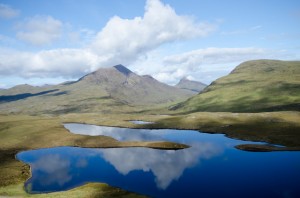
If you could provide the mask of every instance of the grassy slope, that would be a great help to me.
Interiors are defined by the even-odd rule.
[[[52,193],[40,194],[31,195],[26,193],[23,189],[23,184],[18,184],[12,185],[8,187],[0,187],[0,198],[1,196],[16,197],[22,197],[43,198],[103,198],[112,198],[116,197],[121,198],[119,197],[126,198],[145,198],[145,196],[135,194],[135,193],[128,192],[118,188],[108,186],[107,184],[94,183],[90,183],[68,191]]]
[[[300,112],[273,112],[251,113],[240,113],[218,112],[198,112],[185,115],[177,115],[164,118],[158,120],[157,123],[151,126],[153,128],[167,128],[188,129],[192,129],[210,133],[223,133],[232,138],[255,141],[261,141],[274,144],[282,145],[292,148],[296,147],[300,150]]]
[[[148,106],[142,105],[135,105],[135,106],[128,104],[120,99],[116,99],[117,97],[122,98],[121,96],[116,96],[113,98],[106,90],[105,86],[89,84],[85,82],[79,82],[79,83],[66,86],[62,85],[58,85],[44,88],[27,89],[27,93],[35,94],[42,92],[53,90],[58,90],[56,91],[41,95],[29,97],[23,99],[2,103],[2,105],[0,100],[0,113],[27,114],[35,115],[46,114],[52,114],[57,115],[69,113],[84,113],[99,112],[103,113],[120,112],[120,113],[138,111],[153,108],[154,104]],[[0,92],[0,98],[8,95],[17,95],[23,93],[25,93],[18,89],[16,90],[5,90]],[[160,107],[173,104],[174,102],[168,102],[160,104],[155,104],[155,107]],[[132,97],[136,95],[131,92]],[[157,98],[160,96],[152,96]]]
[[[111,109],[115,109],[115,107],[119,107],[121,111],[125,111],[132,108],[121,104],[117,101],[111,98],[107,92],[100,86],[93,85],[89,85],[85,83],[76,83],[78,84],[62,85],[58,85],[50,87],[42,88],[37,88],[27,93],[35,94],[38,92],[52,90],[57,90],[57,91],[37,96],[24,98],[25,99],[2,103],[0,106],[0,111],[3,113],[11,113],[20,114],[24,113],[31,114],[45,114],[49,113],[54,114],[59,114],[71,112],[104,111],[110,111]],[[16,92],[16,90],[7,90],[0,92],[4,95],[14,95],[21,92]]]
[[[140,127],[125,121],[137,119],[157,122],[152,128],[169,128],[192,129],[214,133],[223,133],[234,138],[257,141],[264,141],[275,144],[281,144],[291,148],[299,149],[300,143],[300,126],[299,122],[300,118],[299,112],[244,113],[217,113],[201,112],[169,116],[165,115],[147,115],[142,109],[138,114],[139,108],[119,106],[104,93],[99,93],[99,98],[91,98],[93,87],[82,99],[82,105],[75,106],[82,112],[86,109],[88,113],[90,109],[83,105],[89,104],[94,107],[94,113],[66,114],[59,117],[34,117],[18,115],[0,116],[0,186],[7,186],[0,189],[0,195],[25,196],[21,183],[29,176],[28,167],[22,163],[15,160],[14,155],[21,150],[67,145],[74,146],[99,146],[104,147],[119,146],[131,146],[139,143],[122,144],[109,137],[93,138],[88,138],[78,135],[73,135],[69,133],[62,127],[61,122],[79,122],[103,125],[129,127]],[[209,109],[213,111],[242,111],[256,111],[292,108],[293,110],[299,103],[299,62],[289,62],[265,61],[267,66],[258,66],[262,61],[254,61],[251,67],[242,66],[236,69],[232,74],[217,81],[204,93],[193,98],[180,106],[180,111],[189,112]],[[45,95],[43,100],[35,101],[34,97],[29,98],[32,108],[37,108],[36,102],[41,102],[48,106],[49,111],[44,113],[49,113],[53,110],[58,110],[57,114],[66,112],[59,112],[61,106],[78,103],[66,94],[61,94],[58,98],[60,102],[57,107],[48,100]],[[84,186],[73,191],[55,194],[61,197],[68,197],[74,193],[100,193],[104,191],[102,188],[98,189]],[[6,109],[20,108],[21,104],[16,103]],[[150,111],[156,114],[171,112],[162,110]],[[131,114],[120,114],[125,111],[132,112]],[[259,74],[264,67],[265,75]],[[205,101],[200,107],[199,100]],[[52,193],[44,196],[53,197]],[[219,93],[223,97],[215,97]],[[285,67],[279,66],[283,64],[287,65]],[[283,70],[278,73],[278,68]],[[89,198],[94,196],[85,195]],[[252,75],[247,75],[248,71]],[[265,77],[269,75],[271,79]],[[263,101],[265,105],[260,105]],[[282,93],[280,95],[274,92]],[[258,99],[264,98],[264,101]]]
[[[188,112],[206,111],[209,112],[262,112],[267,111],[300,110],[300,61],[287,61],[265,60],[258,60],[254,61],[249,61],[241,64],[232,72],[230,74],[215,81],[201,93],[171,108],[179,111]]]
[[[27,114],[33,115],[48,114],[53,114],[57,115],[69,113],[81,113],[100,112],[104,113],[117,112],[129,112],[157,107],[161,107],[164,105],[170,105],[182,101],[195,94],[190,91],[186,91],[161,83],[149,76],[140,76],[133,73],[127,76],[120,72],[114,68],[108,68],[99,70],[90,74],[75,82],[71,82],[58,85],[42,87],[35,87],[28,85],[20,85],[8,90],[0,90],[0,113]]]

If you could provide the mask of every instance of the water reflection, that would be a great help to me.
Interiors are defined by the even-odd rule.
[[[126,175],[130,172],[136,170],[142,170],[145,172],[150,171],[154,174],[155,180],[157,187],[162,189],[166,189],[174,179],[175,180],[179,179],[185,169],[191,167],[195,166],[202,159],[208,159],[214,156],[219,154],[221,150],[218,146],[208,143],[204,143],[200,145],[195,145],[191,148],[178,151],[165,151],[142,148],[138,149],[134,148],[122,149],[109,149],[100,151],[104,159],[114,166],[119,173]]]
[[[107,173],[103,173],[102,170],[110,169],[108,167],[113,165],[115,173],[110,172],[111,175],[118,174],[118,178],[122,177],[130,180],[131,176],[130,173],[137,171],[141,178],[143,178],[143,172],[148,172],[153,175],[151,180],[155,181],[156,185],[159,189],[165,189],[175,180],[179,179],[185,169],[195,166],[203,159],[208,159],[221,153],[221,148],[210,143],[204,143],[200,145],[196,145],[191,148],[177,151],[163,150],[159,150],[144,148],[129,148],[99,149],[87,149],[67,147],[62,147],[54,149],[45,149],[30,151],[19,153],[17,157],[21,160],[30,164],[32,168],[32,177],[25,185],[31,187],[26,189],[31,192],[52,191],[66,189],[78,185],[83,182],[96,181],[105,181],[105,177]],[[107,183],[113,185],[117,184],[108,181]]]
[[[299,169],[300,159],[300,152],[252,153],[234,149],[235,144],[252,143],[227,138],[222,135],[215,135],[186,130],[182,131],[174,130],[143,130],[102,127],[87,125],[67,124],[66,127],[76,133],[95,135],[108,135],[120,140],[130,140],[134,139],[143,140],[166,140],[191,145],[191,148],[175,151],[159,150],[143,148],[89,149],[85,148],[61,147],[28,151],[19,153],[16,157],[32,166],[32,176],[25,184],[27,191],[33,193],[59,191],[70,189],[88,182],[102,182],[131,191],[154,197],[264,197],[300,197],[299,185],[300,181],[300,173]]]
[[[39,176],[40,174],[41,176],[37,178],[39,183],[43,185],[48,185],[57,182],[58,185],[61,186],[68,182],[72,179],[72,177],[69,173],[70,165],[71,164],[69,160],[58,154],[50,154],[48,155],[44,155],[38,158],[38,160],[32,163],[31,162],[31,167],[34,173],[38,172]],[[39,173],[44,173],[42,174]]]
[[[130,122],[134,124],[140,125],[145,124],[152,124],[155,122],[151,122],[139,120],[131,120],[128,122]]]
[[[69,130],[71,132],[75,134],[79,134],[93,136],[97,136],[101,135],[113,137],[115,139],[119,141],[149,141],[162,140],[166,140],[161,136],[164,134],[154,133],[150,133],[150,130],[143,130],[123,128],[109,127],[102,127],[94,125],[88,125],[72,123],[73,124],[64,124],[65,128]]]
[[[200,133],[196,131],[190,130],[184,130],[162,129],[157,130],[143,129],[135,129],[127,128],[109,127],[92,125],[72,123],[68,123],[63,126],[71,132],[71,133],[85,135],[93,136],[97,136],[101,135],[113,137],[115,139],[119,141],[169,141],[176,142],[189,145],[195,143],[206,141],[207,142],[212,142],[218,143],[222,145],[231,141],[224,141],[224,135],[218,134],[211,135]]]

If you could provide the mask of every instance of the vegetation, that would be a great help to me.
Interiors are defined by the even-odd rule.
[[[21,197],[44,198],[70,198],[68,197],[77,198],[97,198],[101,197],[110,198],[120,197],[125,198],[144,198],[145,196],[135,194],[135,193],[128,192],[123,190],[119,188],[111,187],[106,184],[96,183],[90,183],[68,191],[42,194],[35,194],[31,195],[26,193],[23,189],[23,184],[17,184],[6,187],[0,187],[0,196],[6,196]]]
[[[205,111],[208,112],[260,112],[300,110],[300,61],[288,61],[266,60],[257,60],[242,63],[228,75],[215,81],[201,92],[201,93],[183,102],[171,107],[171,109],[186,113],[191,112]]]
[[[136,128],[166,128],[191,129],[213,133],[225,133],[228,137],[257,141],[265,141],[274,144],[280,144],[286,146],[285,150],[300,150],[300,133],[300,112],[280,112],[258,113],[225,113],[201,112],[184,115],[158,115],[148,114],[144,113],[118,114],[99,114],[93,113],[71,114],[67,114],[59,116],[49,116],[5,115],[0,115],[0,188],[0,195],[5,195],[24,196],[19,193],[24,193],[21,188],[24,181],[28,178],[30,174],[28,166],[16,160],[15,155],[20,151],[41,148],[61,146],[102,147],[147,146],[161,148],[179,146],[179,144],[166,143],[124,142],[119,142],[109,137],[104,136],[92,137],[72,134],[65,129],[61,123],[68,122],[73,122]],[[150,125],[135,125],[127,120],[137,120],[138,119],[157,122]],[[238,147],[239,149],[254,150],[255,146],[248,146]],[[78,190],[82,193],[88,193],[85,187],[80,188],[76,188],[72,193]],[[68,192],[62,192],[62,194],[58,193],[61,197],[69,197]],[[51,197],[53,193],[41,196]],[[279,150],[275,147],[268,150]],[[102,193],[101,188],[96,191]],[[266,150],[264,147],[259,150]],[[91,189],[90,193],[95,192]]]
[[[21,151],[33,149],[63,146],[95,147],[103,148],[118,147],[144,147],[168,149],[179,149],[186,148],[186,145],[168,142],[120,142],[110,137],[102,136],[93,137],[73,134],[66,130],[61,123],[67,121],[71,121],[73,116],[76,122],[78,117],[85,120],[84,114],[77,117],[73,115],[62,117],[39,116],[39,117],[23,115],[0,115],[0,137],[1,135],[0,144],[0,187],[6,187],[4,188],[0,188],[0,196],[13,194],[15,196],[19,195],[21,189],[19,184],[22,183],[30,176],[29,167],[15,159],[16,154]],[[61,194],[61,197],[68,197],[69,193]],[[102,193],[100,188],[94,193]],[[90,120],[90,117],[86,115],[86,120]],[[81,188],[79,189],[83,190],[86,188]],[[113,193],[117,195],[117,191]],[[122,196],[123,191],[120,192]]]
[[[35,87],[28,85],[20,85],[7,90],[0,90],[0,112],[14,114],[28,114],[32,115],[49,114],[57,115],[69,113],[83,113],[100,112],[104,113],[117,112],[131,112],[137,110],[141,110],[153,108],[153,106],[160,107],[182,101],[197,93],[189,90],[184,90],[164,84],[149,76],[140,76],[132,72],[123,66],[119,65],[111,68],[102,68],[81,78],[77,81],[50,86]]]
[[[300,150],[300,112],[275,112],[253,113],[244,113],[212,112],[200,112],[184,115],[178,115],[158,120],[155,124],[151,125],[152,128],[167,128],[188,129],[192,129],[210,133],[224,133],[226,136],[237,139],[265,142],[277,145],[282,145],[288,147],[287,150]]]
[[[164,103],[157,102],[164,98],[159,96],[158,92],[145,93],[148,97],[153,96],[155,102],[148,106],[137,104],[133,105],[134,101],[146,95],[135,95],[134,88],[137,79],[154,82],[149,76],[134,76],[126,81],[127,85],[119,89],[112,88],[111,82],[98,83],[99,78],[105,81],[105,75],[100,73],[93,73],[84,77],[78,81],[65,83],[60,85],[43,87],[34,87],[27,85],[18,86],[9,90],[1,90],[0,95],[0,150],[0,196],[45,197],[112,197],[116,196],[127,197],[140,197],[138,195],[102,184],[88,184],[69,191],[37,195],[27,195],[23,189],[23,183],[30,175],[29,167],[14,158],[17,153],[24,150],[63,146],[96,147],[131,147],[135,146],[166,149],[183,149],[186,145],[167,142],[120,142],[110,137],[102,136],[92,137],[72,134],[63,127],[62,123],[72,122],[135,128],[160,128],[191,129],[211,133],[224,133],[227,137],[255,141],[262,141],[274,145],[239,145],[235,148],[250,151],[273,151],[300,150],[300,114],[299,110],[300,98],[300,61],[282,61],[260,60],[246,62],[237,67],[230,75],[219,79],[206,88],[203,92],[184,102],[172,106],[171,111],[165,106],[177,101],[163,99]],[[151,121],[156,123],[147,125],[135,125],[127,120],[138,120]],[[117,76],[131,75],[131,72],[119,67]],[[123,88],[130,90],[127,95],[122,92]],[[182,99],[183,94],[176,99]]]

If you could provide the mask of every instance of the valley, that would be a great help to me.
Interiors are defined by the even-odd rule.
[[[142,129],[168,129],[195,130],[201,132],[215,134],[224,134],[230,138],[254,142],[245,144],[239,144],[232,148],[247,151],[300,151],[300,115],[299,111],[300,95],[299,90],[300,80],[299,61],[256,60],[243,63],[234,70],[230,74],[215,81],[205,88],[194,82],[184,79],[176,86],[170,86],[162,83],[149,76],[139,76],[120,64],[110,68],[100,69],[81,78],[77,81],[48,86],[36,87],[28,85],[20,85],[10,89],[0,90],[0,138],[0,196],[26,196],[21,184],[30,176],[29,166],[15,159],[17,153],[34,149],[58,147],[64,146],[90,148],[117,148],[140,147],[175,150],[190,147],[189,145],[166,141],[129,141],[121,142],[111,137],[105,136],[90,136],[71,134],[67,129],[63,127],[63,123],[81,123],[105,126]],[[84,196],[95,197],[100,195],[108,196],[141,197],[139,195],[102,184],[95,184],[91,183],[66,192],[58,193],[61,197],[67,197],[73,193],[91,193]],[[128,121],[137,120],[148,121],[154,123],[138,125]],[[32,195],[34,197],[49,197],[57,195],[56,193]]]

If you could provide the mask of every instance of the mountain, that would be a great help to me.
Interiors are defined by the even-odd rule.
[[[107,112],[116,110],[123,111],[137,107],[145,108],[146,106],[161,105],[185,100],[194,94],[192,91],[184,90],[161,83],[150,76],[140,76],[121,65],[117,65],[109,68],[101,68],[96,71],[86,75],[76,81],[70,81],[58,85],[37,87],[26,85],[21,85],[5,90],[0,90],[0,113],[53,113],[58,114],[72,112],[97,112],[101,111]]]
[[[203,83],[196,81],[190,80],[185,77],[186,78],[182,78],[179,82],[179,83],[175,85],[175,87],[186,90],[188,90],[198,93],[202,91],[207,85]]]
[[[98,85],[103,87],[109,95],[111,97],[127,104],[141,105],[154,104],[160,104],[162,103],[173,102],[190,96],[194,94],[189,91],[183,91],[179,89],[162,83],[156,80],[150,76],[140,76],[131,71],[125,67],[121,65],[116,65],[116,66],[109,68],[100,69],[81,78],[78,83],[83,83],[91,85]]]
[[[230,74],[215,81],[207,87],[199,94],[189,99],[169,108],[172,110],[176,110],[188,112],[204,111],[223,112],[251,112],[274,111],[295,110],[300,112],[300,61],[259,60],[245,62],[236,67]]]

